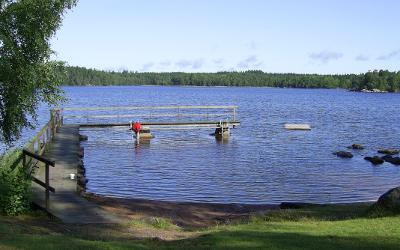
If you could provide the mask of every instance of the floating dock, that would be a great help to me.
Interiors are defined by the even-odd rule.
[[[285,129],[290,130],[311,130],[311,126],[308,124],[285,124],[284,127]]]

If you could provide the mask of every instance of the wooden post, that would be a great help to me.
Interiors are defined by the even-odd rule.
[[[49,200],[50,198],[49,191],[50,193],[49,189],[50,185],[49,184],[49,165],[50,164],[46,163],[45,168],[45,189],[46,187],[45,194],[45,203],[46,209],[49,209]]]
[[[22,155],[23,153],[23,167],[25,170],[26,166],[26,155],[23,151]]]
[[[64,123],[63,118],[64,120],[63,113],[63,109],[60,109],[60,125],[63,125]]]

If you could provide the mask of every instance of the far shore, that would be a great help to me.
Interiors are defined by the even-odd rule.
[[[304,88],[300,87],[296,88],[292,87],[281,87],[259,86],[232,86],[218,85],[214,86],[194,85],[168,85],[146,84],[140,84],[136,85],[134,84],[104,85],[93,85],[90,84],[86,85],[63,85],[60,87],[167,87],[190,88],[255,88],[278,89],[290,89],[313,90],[338,90],[350,92],[366,93],[377,94],[377,93],[382,94],[395,94],[400,92],[393,92],[374,89],[370,90],[363,89],[359,90],[340,88]]]

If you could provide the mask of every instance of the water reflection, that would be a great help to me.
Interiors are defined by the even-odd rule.
[[[217,144],[228,144],[229,142],[229,137],[219,136],[211,135],[215,137],[215,142],[216,140]]]

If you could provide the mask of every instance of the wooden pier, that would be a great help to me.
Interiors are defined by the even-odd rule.
[[[49,121],[39,132],[24,148],[22,152],[23,166],[32,175],[32,194],[33,202],[64,222],[81,224],[94,223],[119,223],[123,221],[118,215],[105,211],[99,206],[81,197],[78,191],[77,178],[70,178],[71,174],[77,176],[79,166],[82,166],[79,127],[96,127],[127,126],[131,124],[125,119],[132,118],[141,119],[144,126],[154,129],[173,128],[221,128],[222,120],[226,129],[232,128],[240,124],[236,117],[236,106],[160,106],[158,107],[123,107],[69,108],[51,110],[51,117]],[[120,113],[127,112],[137,111],[130,114]],[[202,121],[198,118],[208,118]]]

